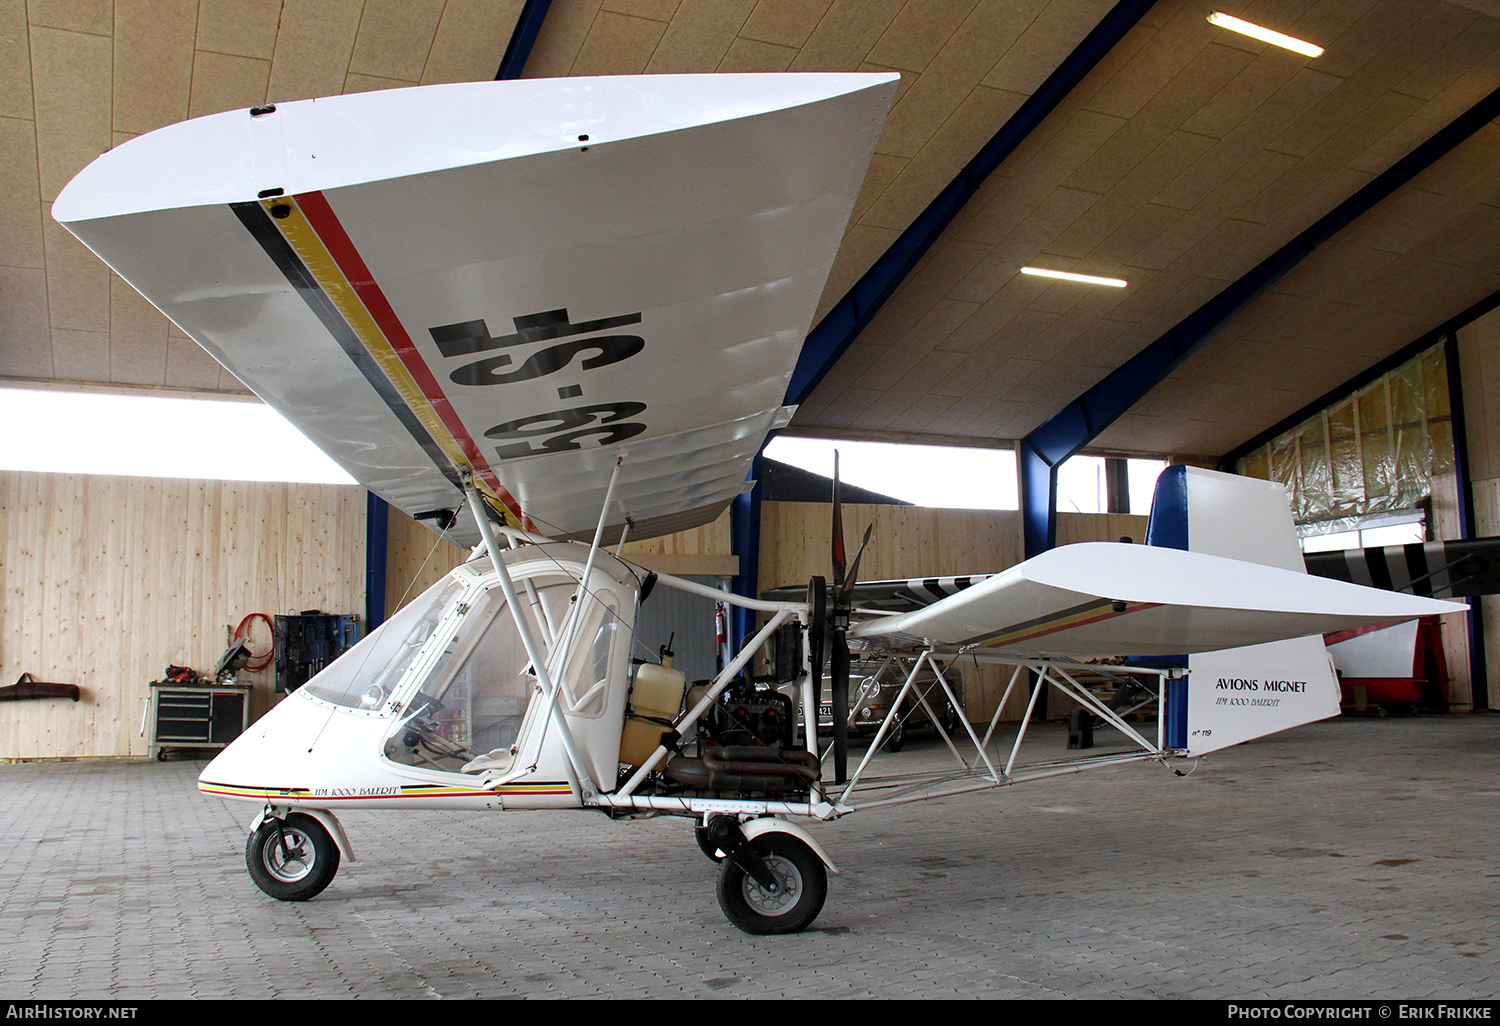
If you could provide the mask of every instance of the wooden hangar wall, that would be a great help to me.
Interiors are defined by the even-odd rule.
[[[8,685],[27,672],[38,680],[78,684],[82,700],[51,699],[0,703],[0,759],[147,755],[147,743],[139,732],[150,681],[159,680],[170,663],[209,673],[227,646],[226,632],[251,612],[277,613],[313,608],[342,613],[364,609],[366,491],[356,486],[211,481],[2,471],[0,486],[0,681]],[[273,701],[272,669],[252,674],[251,716],[263,714]],[[250,642],[255,653],[265,652],[268,636],[258,627]]]
[[[366,493],[359,487],[142,478],[0,471],[0,681],[11,683],[22,675],[81,686],[81,702],[55,699],[0,703],[0,759],[146,756],[147,745],[139,730],[150,687],[170,663],[209,673],[227,644],[227,633],[252,611],[273,614],[315,608],[344,614],[364,610]],[[846,530],[874,523],[875,535],[860,574],[868,579],[1000,570],[1020,560],[1019,513],[845,505]],[[825,503],[764,503],[761,580],[790,583],[827,572],[829,508]],[[393,611],[467,557],[467,550],[440,540],[428,529],[393,511],[387,543],[387,612]],[[627,555],[652,568],[679,574],[733,575],[728,514],[709,526],[658,539],[626,544]],[[1144,517],[1064,514],[1060,531],[1065,542],[1144,536]],[[253,684],[251,715],[258,718],[276,701],[272,669],[242,675]],[[991,711],[998,692],[985,675],[970,709]],[[249,628],[253,652],[263,652],[268,639],[257,623]]]
[[[1467,432],[1470,485],[1474,508],[1473,534],[1477,537],[1500,537],[1500,310],[1473,321],[1456,332],[1462,378],[1463,400]],[[1500,708],[1500,596],[1485,596],[1480,601],[1490,709]]]

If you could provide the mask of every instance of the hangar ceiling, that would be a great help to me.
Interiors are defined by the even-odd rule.
[[[1500,0],[1157,0],[988,177],[803,404],[793,428],[858,435],[986,441],[1020,439],[1500,87]],[[50,220],[50,203],[64,183],[98,153],[132,136],[187,117],[300,97],[493,77],[523,9],[520,0],[0,0],[0,378],[221,391],[242,387]],[[527,77],[660,73],[899,70],[902,84],[818,314],[829,311],[1071,54],[1115,4],[1098,0],[554,0],[524,68]],[[1500,289],[1500,128],[1489,122],[1313,252],[1239,313],[1094,441],[1098,449],[1218,456]],[[1218,8],[1326,46],[1312,59],[1216,29],[1205,18]],[[1111,290],[1019,275],[1026,264],[1124,278],[1129,286]]]

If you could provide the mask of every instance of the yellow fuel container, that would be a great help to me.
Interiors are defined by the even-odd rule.
[[[631,693],[628,712],[622,735],[619,762],[637,768],[643,765],[660,744],[661,735],[669,731],[681,710],[687,680],[682,672],[656,664],[644,663],[637,666]]]

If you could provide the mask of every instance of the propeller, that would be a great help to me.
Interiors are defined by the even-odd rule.
[[[833,508],[831,539],[834,587],[827,619],[830,651],[830,682],[835,782],[844,783],[847,779],[847,752],[849,709],[849,670],[851,659],[847,638],[854,589],[857,582],[858,566],[871,537],[873,525],[868,526],[852,564],[847,564],[843,532],[838,452],[834,451]],[[821,677],[821,651],[817,654]]]

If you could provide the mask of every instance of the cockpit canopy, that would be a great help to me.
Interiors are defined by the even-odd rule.
[[[547,702],[534,702],[540,679],[523,645],[515,619],[487,557],[461,566],[407,605],[304,687],[306,695],[355,712],[395,720],[385,734],[384,757],[399,764],[457,773],[504,772],[526,745],[543,745],[551,716],[528,714],[534,705],[545,713]],[[573,731],[612,733],[597,751],[612,752],[617,747],[628,683],[629,643],[638,587],[625,565],[605,555],[597,559],[589,587],[575,604],[584,565],[572,545],[523,547],[504,553],[517,589],[521,615],[546,655],[548,673],[560,690],[556,710],[566,715]],[[613,756],[605,760],[603,779],[613,776]]]

